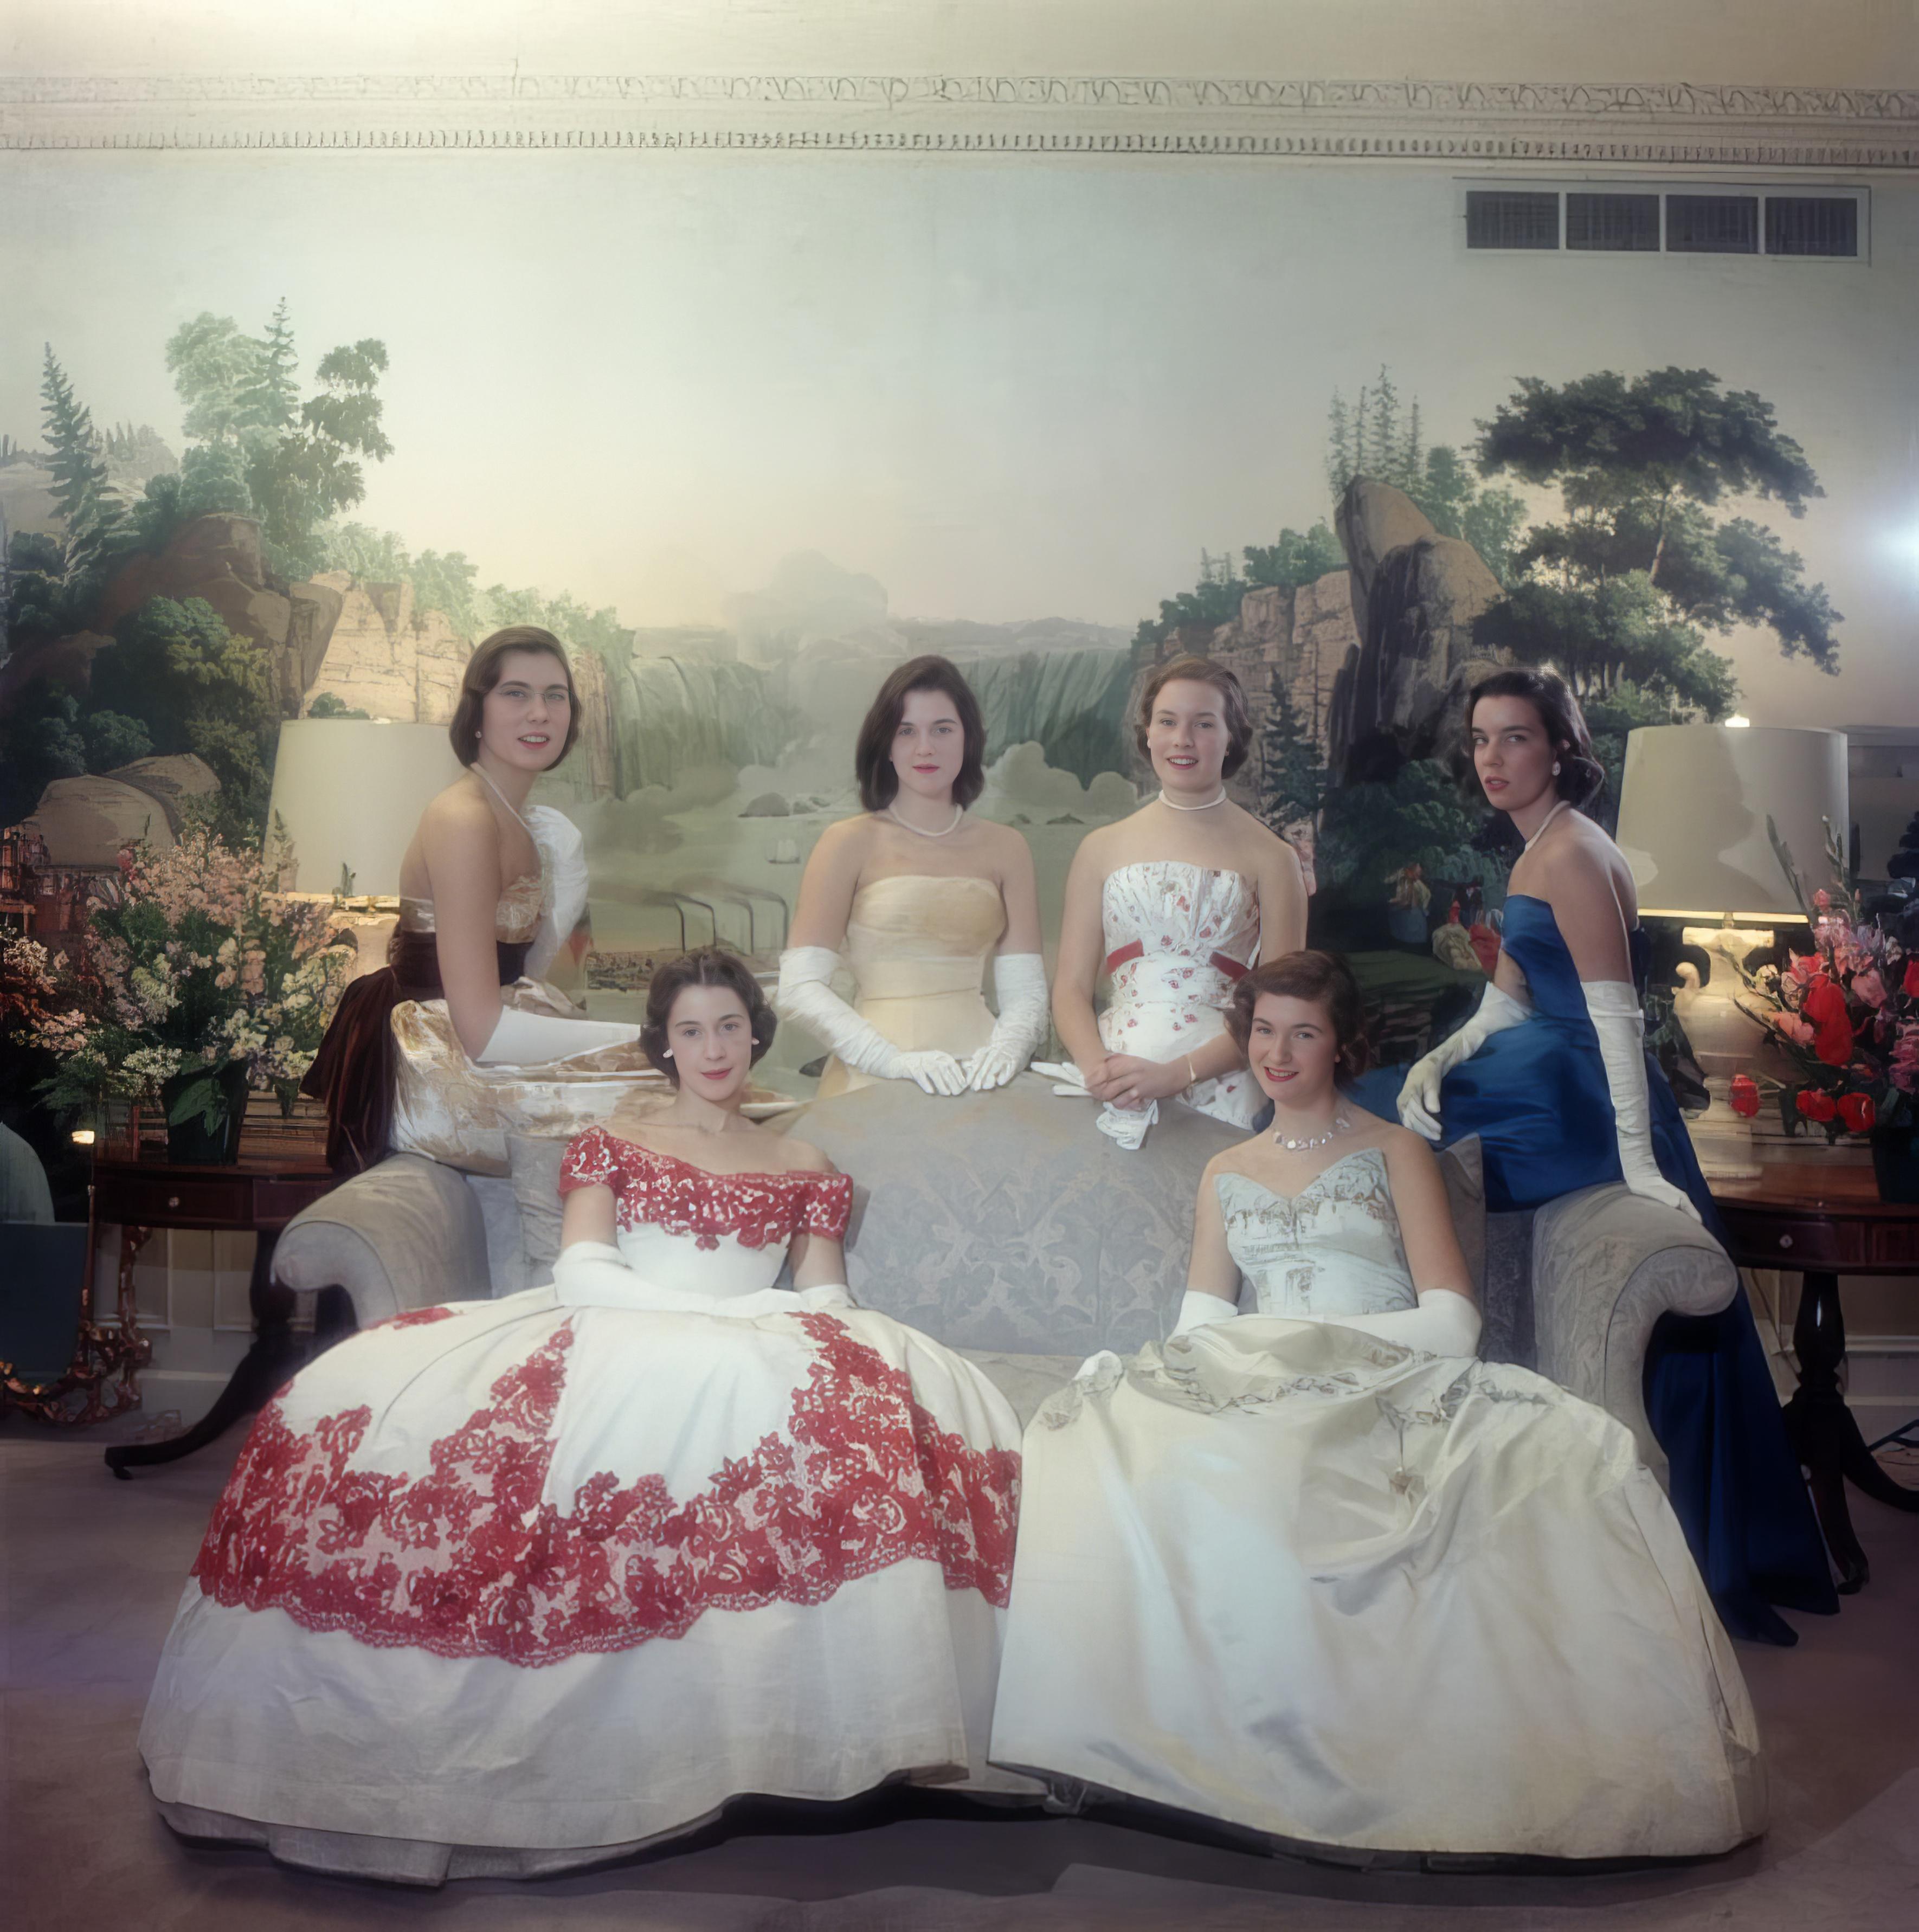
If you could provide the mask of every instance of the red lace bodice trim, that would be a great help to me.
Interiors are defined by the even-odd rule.
[[[628,1231],[643,1226],[697,1237],[701,1247],[716,1246],[719,1237],[732,1235],[745,1247],[757,1250],[772,1244],[784,1244],[803,1232],[838,1240],[845,1234],[853,1202],[850,1177],[798,1170],[775,1173],[718,1174],[615,1136],[595,1125],[571,1142],[562,1162],[559,1186],[562,1196],[585,1185],[608,1186],[616,1195],[617,1225]]]
[[[844,1583],[907,1559],[937,1562],[949,1590],[973,1590],[1003,1607],[1009,1595],[1021,1467],[1016,1451],[973,1450],[913,1399],[910,1379],[830,1316],[796,1316],[817,1352],[806,1380],[794,1390],[787,1436],[770,1435],[712,1474],[704,1490],[676,1504],[656,1473],[623,1485],[609,1472],[593,1475],[562,1508],[542,1499],[574,1330],[565,1324],[492,1384],[488,1403],[430,1447],[424,1472],[388,1474],[349,1467],[372,1420],[361,1406],[292,1430],[278,1397],[259,1417],[215,1510],[192,1572],[206,1596],[225,1606],[283,1610],[307,1630],[341,1630],[373,1647],[415,1647],[447,1658],[493,1657],[526,1667],[683,1635],[705,1611],[823,1603]]]

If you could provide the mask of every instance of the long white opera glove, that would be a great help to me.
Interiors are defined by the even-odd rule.
[[[631,1297],[637,1277],[616,1247],[602,1243],[580,1241],[564,1247],[554,1263],[553,1280],[557,1298],[562,1304],[577,1306],[617,1306]]]
[[[637,1042],[640,1030],[637,1026],[527,1012],[505,1004],[483,1051],[475,1057],[476,1064],[533,1065]]]
[[[912,1079],[928,1093],[954,1096],[966,1089],[967,1072],[954,1055],[933,1051],[907,1052],[896,1047],[832,990],[831,980],[839,963],[838,955],[829,948],[790,947],[780,955],[780,977],[773,1004],[781,1018],[798,1022],[829,1047],[846,1066],[877,1078]]]
[[[541,979],[571,936],[586,908],[589,883],[583,836],[571,820],[554,807],[536,806],[529,807],[522,815],[544,862],[547,880],[547,902],[529,952],[525,969],[529,977]]]
[[[1043,955],[1034,952],[999,955],[994,960],[994,973],[998,1014],[990,1040],[967,1062],[969,1088],[985,1091],[1007,1084],[1025,1066],[1047,1036],[1051,1012]]]
[[[1204,1292],[1189,1289],[1183,1294],[1172,1333],[1175,1336],[1199,1328],[1237,1318],[1239,1311],[1237,1304]]]
[[[1441,1086],[1446,1073],[1472,1056],[1492,1034],[1522,1024],[1531,1016],[1531,1002],[1508,995],[1489,980],[1476,1012],[1456,1031],[1413,1064],[1405,1080],[1397,1102],[1402,1124],[1435,1144],[1443,1138],[1443,1130],[1439,1118]]]
[[[1128,1151],[1137,1151],[1159,1117],[1157,1101],[1135,1108],[1122,1108],[1110,1102],[1103,1103],[1095,1121],[1098,1131]],[[1055,1096],[1093,1098],[1081,1070],[1072,1062],[1033,1062],[1033,1070],[1055,1082],[1051,1090]]]
[[[1615,981],[1583,982],[1582,989],[1597,1034],[1615,1114],[1618,1149],[1624,1183],[1633,1193],[1678,1208],[1698,1222],[1702,1216],[1686,1193],[1666,1180],[1660,1171],[1651,1141],[1650,1092],[1644,1040],[1644,1020],[1638,994],[1630,983]]]
[[[1469,1296],[1447,1288],[1420,1291],[1416,1309],[1327,1318],[1331,1324],[1360,1330],[1391,1342],[1444,1357],[1472,1358],[1477,1354],[1482,1323],[1478,1308]]]

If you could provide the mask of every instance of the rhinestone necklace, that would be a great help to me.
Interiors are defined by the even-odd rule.
[[[1312,1150],[1327,1144],[1337,1136],[1348,1130],[1351,1124],[1342,1112],[1335,1115],[1327,1130],[1315,1136],[1304,1138],[1289,1137],[1276,1130],[1273,1138],[1279,1147],[1289,1152],[1302,1152]]]

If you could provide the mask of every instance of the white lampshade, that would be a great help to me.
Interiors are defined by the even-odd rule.
[[[1797,919],[1801,910],[1768,834],[1769,816],[1789,850],[1807,895],[1837,883],[1827,854],[1825,823],[1829,820],[1843,848],[1849,835],[1846,736],[1837,730],[1696,724],[1636,728],[1627,738],[1617,840],[1633,872],[1642,914],[1720,920]]]
[[[294,848],[293,877],[282,880],[286,889],[325,893],[340,885],[343,865],[351,874],[355,895],[391,896],[398,893],[401,861],[427,803],[461,775],[445,726],[336,718],[287,721],[280,728],[268,824],[276,814]]]

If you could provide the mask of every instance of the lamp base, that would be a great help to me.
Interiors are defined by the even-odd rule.
[[[1711,1099],[1706,1112],[1687,1119],[1687,1128],[1702,1174],[1709,1182],[1750,1180],[1759,1178],[1762,1170],[1749,1120],[1733,1112],[1729,1104],[1729,1078],[1708,1076],[1706,1084]]]

